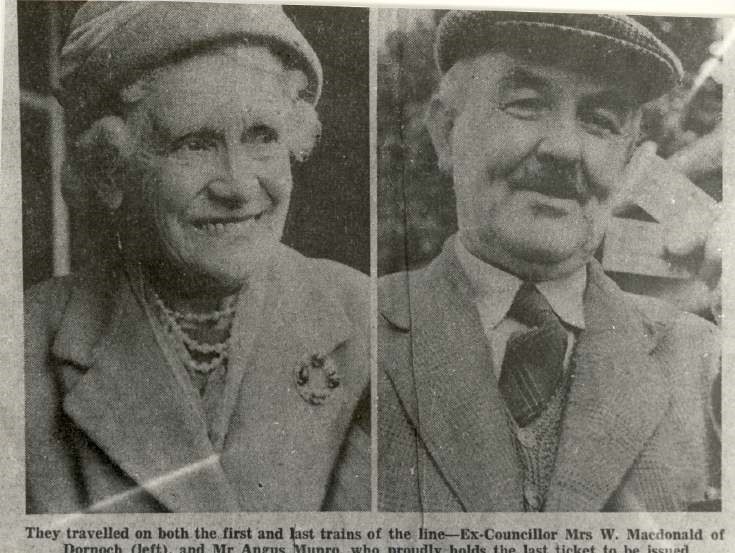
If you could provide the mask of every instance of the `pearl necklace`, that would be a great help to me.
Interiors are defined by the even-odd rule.
[[[152,291],[154,297],[155,305],[163,316],[164,328],[173,339],[180,360],[192,371],[206,375],[217,369],[226,365],[229,355],[229,349],[231,338],[229,332],[236,310],[237,296],[228,297],[222,309],[208,313],[181,313],[166,306],[156,292]],[[206,323],[214,323],[214,328],[218,330],[228,330],[228,336],[224,341],[212,344],[198,341],[187,333],[184,328],[194,329]],[[208,361],[197,361],[192,353],[214,357]]]
[[[234,315],[236,310],[237,296],[230,296],[226,298],[223,309],[207,313],[196,313],[190,312],[182,313],[176,310],[173,310],[166,306],[158,295],[154,291],[154,295],[157,306],[173,319],[177,321],[202,324],[212,322],[216,323],[221,320],[227,318],[231,319]]]

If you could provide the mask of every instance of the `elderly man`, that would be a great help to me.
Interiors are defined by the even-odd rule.
[[[635,152],[643,103],[672,88],[682,75],[677,57],[645,28],[627,16],[475,12],[452,11],[445,16],[438,27],[435,49],[442,82],[430,105],[427,124],[441,169],[452,173],[459,231],[426,269],[384,277],[379,293],[379,500],[382,511],[515,511],[684,510],[690,502],[703,498],[706,481],[705,385],[718,356],[714,327],[695,316],[681,313],[662,303],[621,293],[592,256],[600,245]]]
[[[62,99],[68,120],[71,145],[66,199],[79,216],[98,217],[100,254],[80,273],[40,284],[26,294],[26,429],[28,512],[265,511],[361,510],[369,508],[368,290],[365,276],[336,262],[307,258],[280,243],[292,190],[291,161],[307,157],[320,130],[315,107],[321,93],[322,71],[318,56],[279,6],[152,2],[86,4],[78,11],[62,53]]]

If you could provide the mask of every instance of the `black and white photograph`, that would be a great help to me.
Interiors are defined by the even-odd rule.
[[[0,364],[0,553],[732,553],[735,549],[735,403],[732,262],[735,251],[732,181],[735,167],[735,7],[731,0],[464,0],[296,0],[0,0],[3,31],[0,244]]]
[[[661,511],[720,510],[720,277],[719,208],[722,197],[722,47],[726,25],[719,19],[499,11],[385,9],[379,13],[378,92],[378,326],[378,510],[417,512]]]
[[[368,10],[355,8],[171,2],[20,2],[18,8],[21,103],[25,341],[26,512],[31,513],[123,512],[356,511],[370,510],[369,258]]]

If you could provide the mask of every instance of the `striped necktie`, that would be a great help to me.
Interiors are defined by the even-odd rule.
[[[563,374],[563,365],[567,342],[567,334],[559,319],[554,313],[549,303],[532,283],[524,283],[518,292],[508,313],[509,316],[529,327],[529,331],[517,331],[512,334],[507,344],[499,381],[500,391],[512,416],[520,427],[525,427],[537,418],[544,410],[560,384]]]

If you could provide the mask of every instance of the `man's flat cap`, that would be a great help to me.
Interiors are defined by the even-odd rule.
[[[633,19],[625,15],[479,11],[454,10],[447,13],[440,22],[435,43],[436,62],[442,74],[449,70],[459,59],[470,58],[494,50],[508,51],[540,58],[551,63],[572,64],[587,73],[612,78],[628,86],[642,102],[658,97],[679,83],[683,74],[681,64],[676,55],[648,29]]]
[[[74,114],[93,108],[101,98],[140,77],[145,71],[186,56],[213,45],[238,41],[259,46],[268,46],[289,68],[303,69],[309,81],[302,97],[315,104],[319,99],[322,83],[322,70],[318,57],[304,37],[278,5],[223,4],[192,2],[123,2],[91,1],[83,5],[76,14],[61,54],[61,80],[60,101]]]

